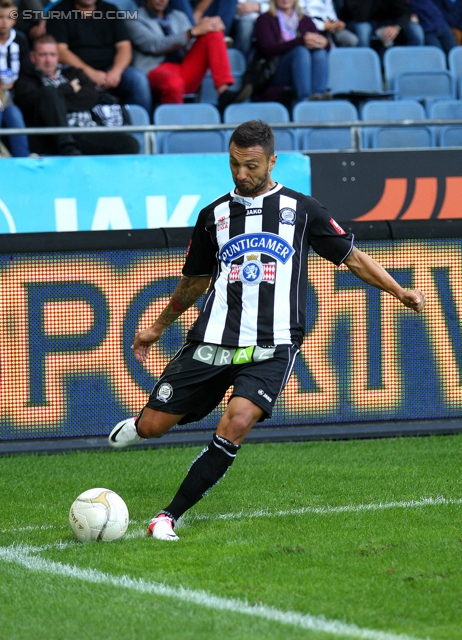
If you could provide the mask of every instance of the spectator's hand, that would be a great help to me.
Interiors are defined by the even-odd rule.
[[[5,84],[0,80],[0,88],[5,90],[9,90],[13,89],[14,83]]]
[[[306,32],[303,37],[306,48],[311,49],[323,49],[328,46],[328,42],[327,38],[322,35],[318,33],[312,32]]]
[[[41,20],[38,24],[32,26],[29,31],[29,36],[31,40],[34,40],[39,37],[45,34],[46,32],[46,22],[45,20]]]
[[[329,32],[332,33],[342,31],[345,27],[346,25],[344,21],[338,20],[333,21],[329,19],[325,21],[324,25],[324,29]]]
[[[78,78],[75,78],[69,82],[74,92],[77,93],[81,90],[82,87]]]
[[[243,2],[237,4],[236,11],[237,15],[242,16],[254,12],[259,12],[260,8],[260,7],[259,3],[255,2]]]
[[[384,40],[392,42],[398,36],[400,29],[393,25],[388,26],[384,27],[382,36]]]
[[[112,68],[106,73],[105,87],[103,88],[109,89],[117,87],[120,83],[122,74],[118,69]]]
[[[199,36],[204,35],[211,32],[219,32],[225,30],[225,26],[222,20],[218,15],[213,17],[203,17],[194,28],[194,32],[195,36]]]
[[[102,71],[94,69],[91,67],[85,66],[84,72],[94,84],[104,89],[106,88],[106,73]]]

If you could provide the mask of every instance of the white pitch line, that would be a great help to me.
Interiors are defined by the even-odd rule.
[[[308,514],[323,515],[343,513],[351,513],[365,511],[376,511],[394,508],[412,508],[441,505],[458,505],[462,504],[462,499],[455,499],[439,496],[437,497],[420,498],[419,500],[403,501],[396,501],[385,503],[375,503],[355,505],[332,506],[320,507],[302,507],[297,509],[283,510],[272,512],[265,509],[247,513],[241,512],[224,514],[204,515],[187,515],[182,519],[184,524],[204,520],[216,520],[249,519],[263,517],[275,517],[292,516]]]
[[[283,611],[261,604],[253,606],[242,600],[219,597],[201,590],[192,590],[181,587],[175,588],[159,583],[133,578],[127,575],[116,576],[93,569],[85,569],[49,560],[31,554],[32,547],[17,545],[7,547],[0,547],[0,560],[10,563],[18,564],[29,570],[97,584],[105,584],[138,592],[171,598],[215,610],[227,611],[263,619],[294,627],[364,640],[420,640],[412,636],[362,628],[356,625],[328,619],[322,616],[314,616],[291,611]]]
[[[323,515],[343,513],[351,513],[365,511],[376,511],[394,508],[415,508],[428,506],[449,505],[462,505],[462,499],[438,497],[423,497],[417,500],[405,501],[396,501],[385,503],[374,503],[355,505],[315,507],[302,507],[297,509],[283,510],[272,512],[265,509],[247,513],[243,511],[234,513],[209,515],[203,514],[193,515],[185,514],[179,523],[178,527],[198,521],[203,521],[243,519],[249,519],[263,517],[282,517],[308,514]],[[63,530],[68,528],[67,523],[59,525],[31,525],[7,529],[0,529],[0,534],[18,533],[47,530]],[[130,520],[130,526],[139,524],[138,520]],[[132,537],[137,537],[135,533]]]

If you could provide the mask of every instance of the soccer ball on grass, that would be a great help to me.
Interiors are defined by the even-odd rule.
[[[103,488],[93,488],[84,492],[77,497],[70,508],[69,517],[70,526],[77,539],[82,542],[99,541],[113,541],[123,536],[127,529],[129,521],[128,509],[123,499],[116,492]]]

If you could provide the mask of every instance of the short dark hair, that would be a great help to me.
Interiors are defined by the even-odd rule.
[[[42,44],[53,44],[57,45],[58,43],[54,36],[50,34],[44,34],[40,36],[33,40],[32,45],[33,50],[35,50],[37,45]]]
[[[230,139],[229,144],[234,143],[237,147],[246,148],[257,146],[261,146],[268,158],[274,154],[274,135],[270,126],[266,123],[260,120],[250,120],[239,125],[232,134]]]

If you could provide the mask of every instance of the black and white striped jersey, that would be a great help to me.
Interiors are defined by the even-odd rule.
[[[201,211],[194,229],[183,270],[185,276],[212,276],[212,282],[199,316],[186,337],[190,340],[229,346],[238,346],[292,344],[300,347],[305,331],[307,280],[307,258],[310,244],[316,253],[339,266],[353,249],[353,235],[344,232],[323,207],[313,198],[277,184],[270,191],[254,198],[239,196],[233,191],[219,198]]]

